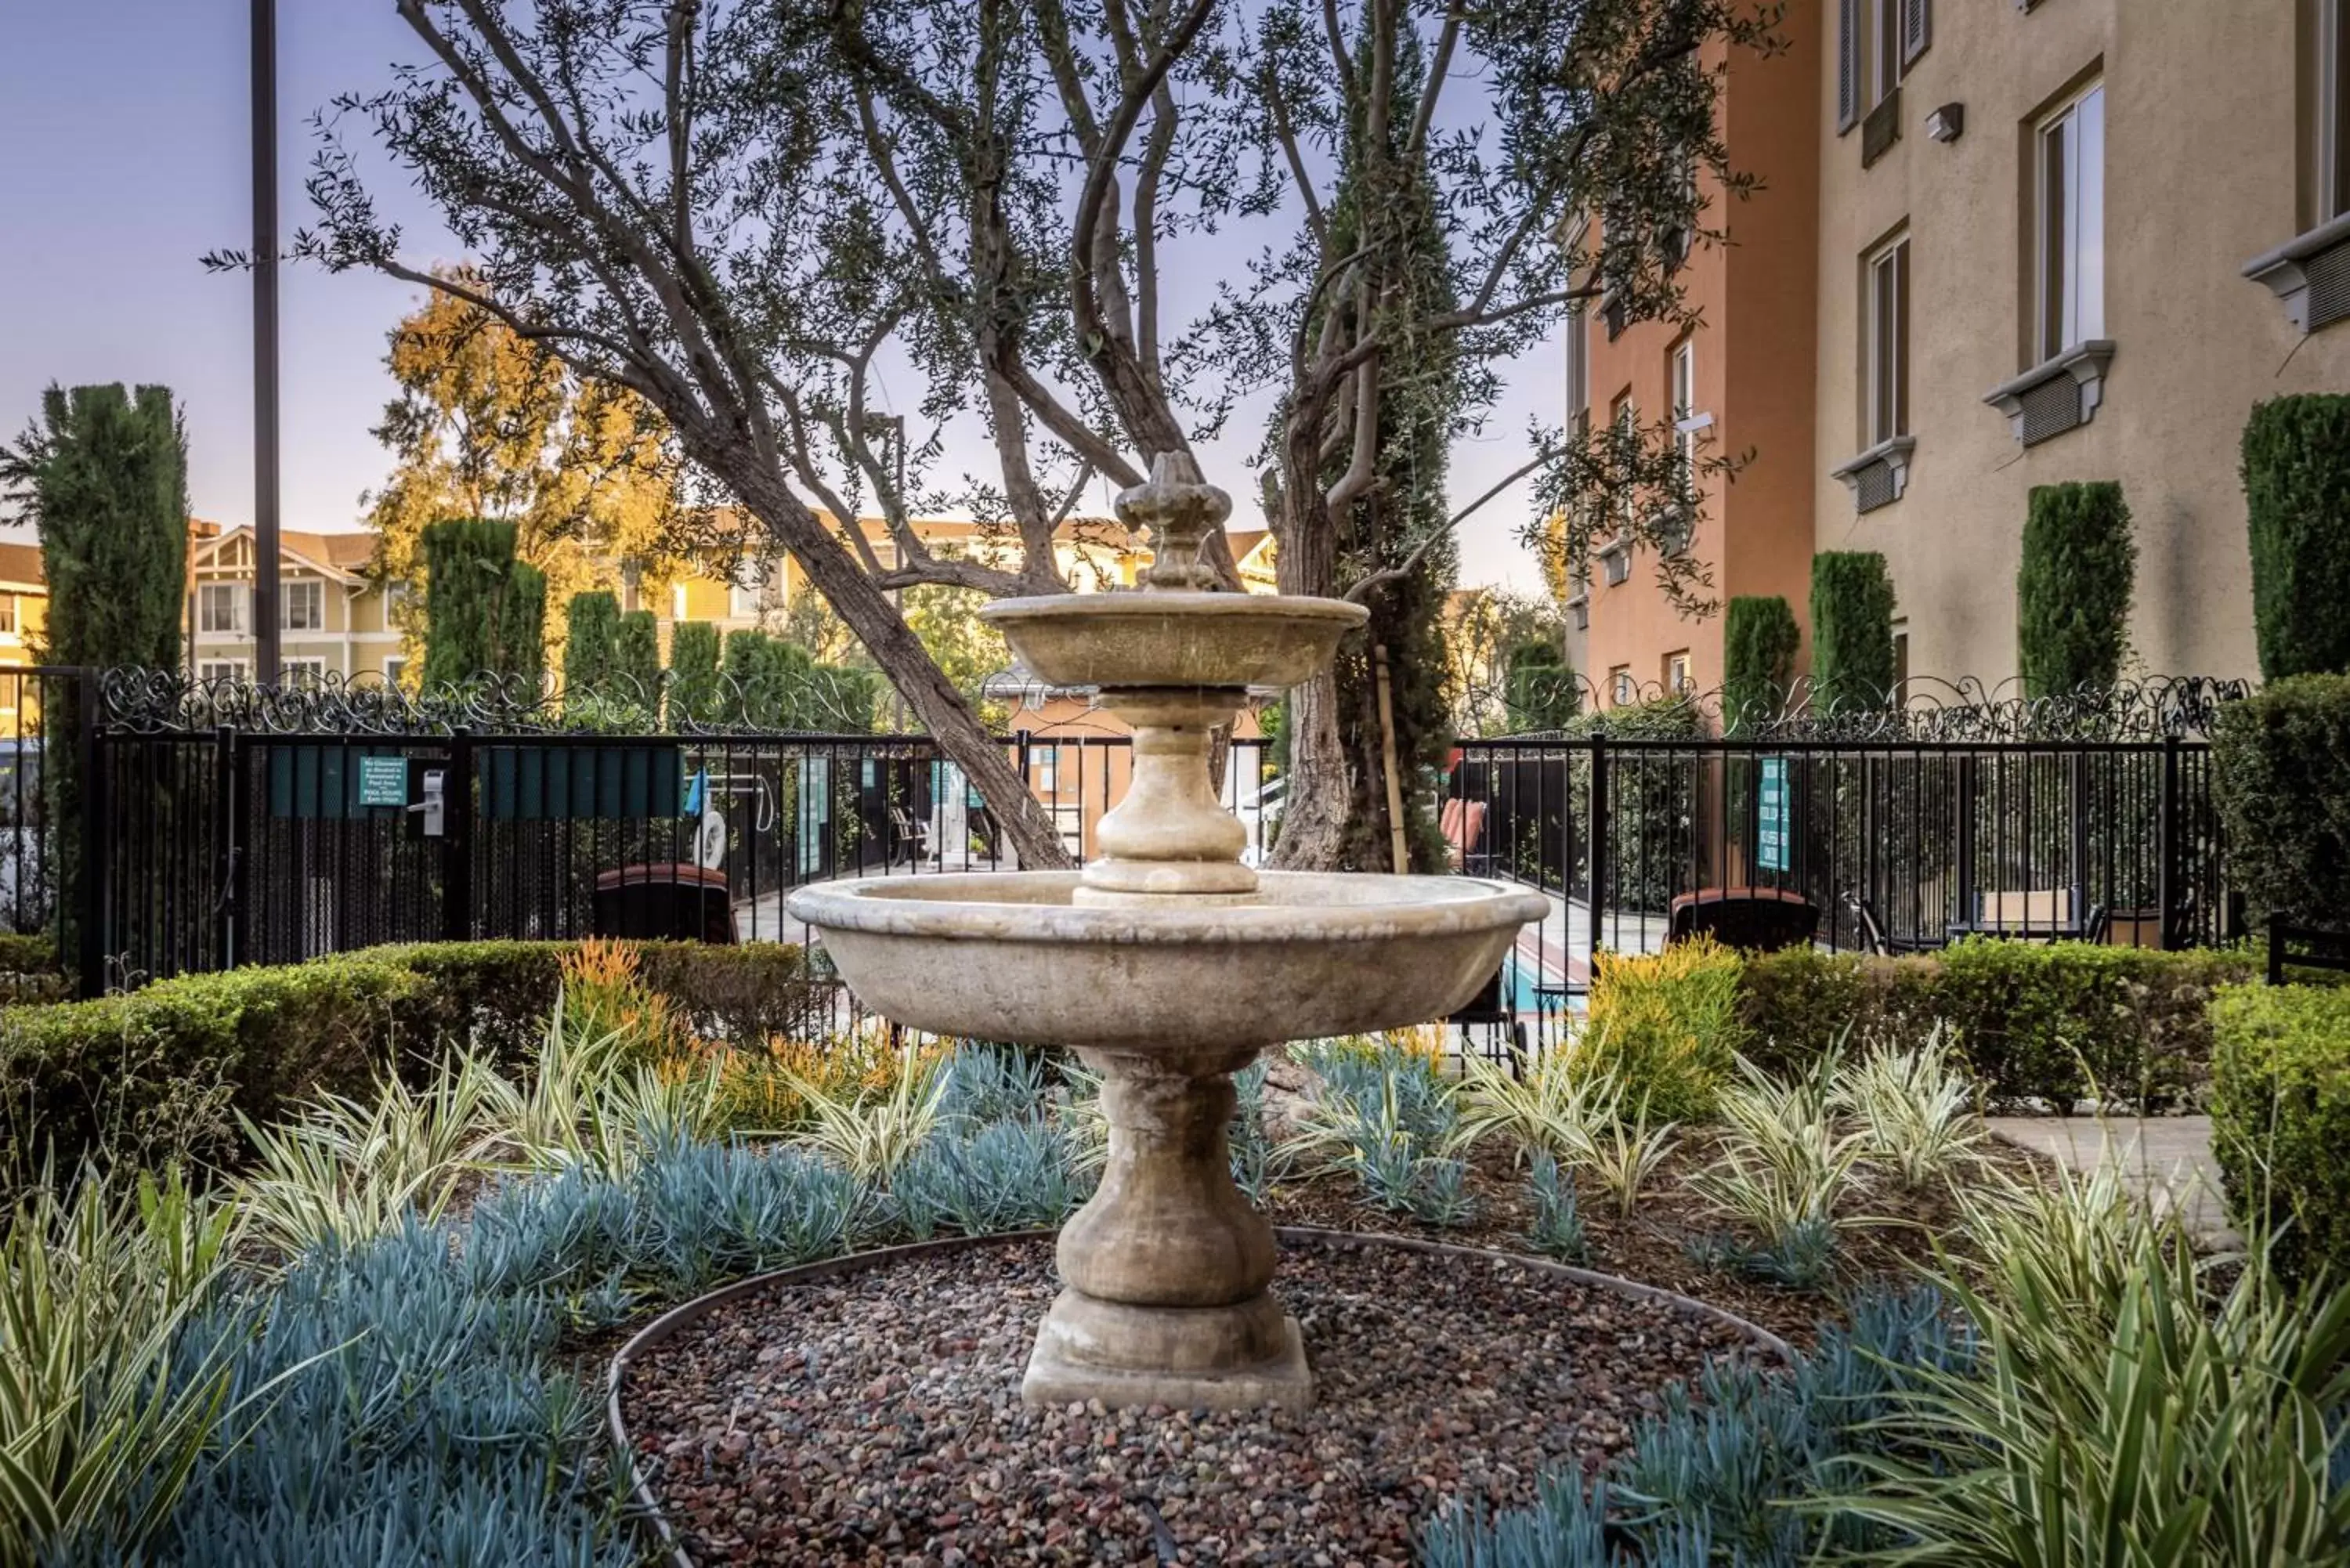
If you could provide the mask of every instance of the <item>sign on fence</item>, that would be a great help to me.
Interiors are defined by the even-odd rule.
[[[1790,867],[1789,811],[1784,757],[1763,757],[1759,760],[1757,864],[1760,869],[1784,872]]]
[[[368,755],[361,758],[359,763],[359,804],[364,806],[404,806],[407,803],[408,768],[404,755]]]

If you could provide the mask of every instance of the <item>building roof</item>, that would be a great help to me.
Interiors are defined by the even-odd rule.
[[[351,582],[357,582],[375,554],[379,535],[371,531],[318,532],[282,528],[280,535],[280,554],[329,576]],[[195,542],[199,556],[214,556],[233,540],[252,534],[251,526],[238,524]]]
[[[45,585],[42,554],[39,545],[16,543],[0,543],[0,585],[19,588],[44,588]]]

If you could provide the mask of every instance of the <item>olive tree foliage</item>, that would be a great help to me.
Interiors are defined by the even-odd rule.
[[[1361,507],[1395,466],[1381,448],[1384,406],[1416,390],[1397,370],[1429,363],[1431,342],[1458,379],[1449,413],[1456,436],[1478,430],[1501,392],[1503,368],[1544,340],[1568,315],[1604,304],[1625,319],[1696,320],[1677,276],[1690,246],[1721,238],[1710,196],[1747,192],[1752,180],[1732,170],[1715,124],[1720,77],[1706,50],[1775,48],[1776,7],[1739,0],[1534,0],[1473,8],[1452,0],[1275,0],[1256,13],[1243,59],[1258,143],[1273,151],[1288,179],[1286,202],[1301,215],[1291,240],[1228,285],[1216,318],[1222,359],[1282,392],[1263,484],[1283,592],[1363,598],[1438,551],[1461,519],[1514,480],[1534,477],[1539,509],[1525,524],[1529,543],[1579,559],[1605,535],[1651,546],[1669,593],[1693,606],[1711,574],[1686,552],[1706,467],[1683,457],[1667,419],[1586,431],[1529,431],[1527,462],[1506,483],[1451,516],[1371,512],[1420,531],[1415,541],[1358,537]],[[1364,764],[1342,743],[1336,687],[1324,677],[1293,697],[1290,803],[1274,861],[1297,867],[1334,864],[1347,838],[1346,776]],[[1388,230],[1427,215],[1442,226],[1439,247]],[[1337,223],[1332,171],[1344,168],[1356,223]],[[1446,275],[1434,283],[1413,274],[1439,254]]]
[[[1136,484],[1155,458],[1220,432],[1241,398],[1270,392],[1281,406],[1266,488],[1287,592],[1368,593],[1345,575],[1334,521],[1378,482],[1381,381],[1405,337],[1443,339],[1468,388],[1452,418],[1465,431],[1490,408],[1502,364],[1603,289],[1629,319],[1684,313],[1666,256],[1705,237],[1707,195],[1741,190],[1714,133],[1707,44],[1767,47],[1772,14],[1753,0],[1546,0],[1474,9],[1454,0],[833,0],[822,6],[670,0],[398,0],[422,56],[326,113],[309,191],[321,216],[296,250],[333,268],[369,268],[465,298],[588,376],[628,386],[666,420],[685,456],[790,552],[925,725],[993,804],[1026,864],[1064,863],[1053,829],[888,594],[935,583],[1000,596],[1066,590],[1055,543],[1089,483]],[[1374,226],[1337,251],[1328,216],[1348,125],[1368,128],[1364,208],[1424,162],[1451,259],[1442,310],[1396,309],[1381,258],[1407,254]],[[1523,474],[1641,535],[1662,510],[1648,494],[1689,483],[1647,431],[1600,457],[1559,432],[1534,432]],[[1344,814],[1348,792],[1326,690],[1300,702],[1312,722],[1282,846],[1294,864],[1311,863],[1317,815]],[[430,199],[469,257],[465,276],[434,275],[374,202],[374,160]],[[945,504],[980,518],[986,545],[950,558],[925,547],[910,519]],[[1222,290],[1201,321],[1166,322],[1164,269],[1217,272]],[[944,476],[941,431],[960,420],[986,431],[996,472]],[[1569,276],[1555,238],[1571,213],[1597,213],[1588,265]],[[1428,60],[1424,87],[1399,91],[1396,38],[1415,31]],[[882,414],[881,369],[920,386],[919,407]],[[884,517],[891,551],[825,518]],[[1242,219],[1282,236],[1253,253],[1225,231]],[[1208,556],[1226,587],[1238,581],[1221,537]]]

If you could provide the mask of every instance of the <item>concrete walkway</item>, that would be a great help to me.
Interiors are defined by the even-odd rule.
[[[2059,1161],[2085,1175],[2103,1164],[2118,1166],[2131,1189],[2147,1199],[2155,1213],[2181,1212],[2200,1247],[2222,1251],[2241,1246],[2241,1238],[2230,1229],[2220,1168],[2212,1153],[2210,1118],[2196,1116],[2102,1121],[2093,1116],[1991,1117],[1987,1125],[1995,1137]]]

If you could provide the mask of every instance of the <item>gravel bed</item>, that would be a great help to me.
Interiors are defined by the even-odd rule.
[[[735,1297],[646,1352],[629,1369],[620,1403],[640,1466],[691,1554],[701,1563],[1409,1563],[1414,1531],[1450,1497],[1477,1493],[1503,1504],[1531,1500],[1538,1474],[1573,1461],[1590,1469],[1626,1445],[1664,1386],[1748,1345],[1732,1325],[1499,1260],[1473,1262],[1396,1249],[1285,1248],[1276,1287],[1300,1322],[1319,1397],[1307,1414],[1024,1407],[1017,1393],[1037,1322],[1057,1290],[1049,1240],[963,1250]]]

